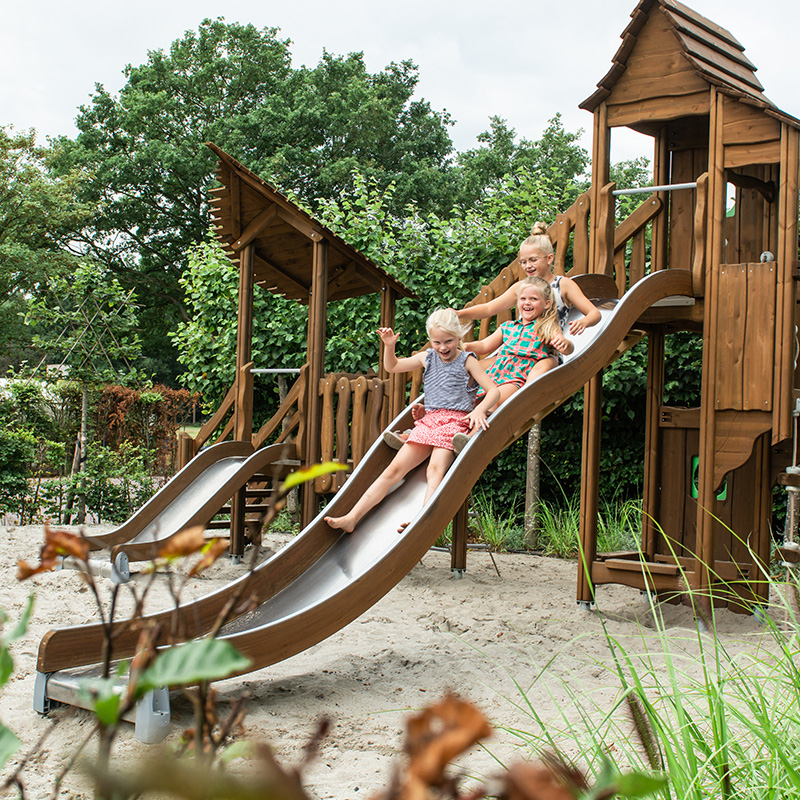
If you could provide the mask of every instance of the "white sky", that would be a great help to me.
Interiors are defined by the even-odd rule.
[[[492,115],[504,117],[520,136],[537,139],[554,113],[561,112],[567,130],[591,129],[591,116],[576,106],[591,94],[608,69],[637,0],[576,0],[561,2],[418,0],[390,3],[379,0],[309,0],[287,3],[274,0],[141,0],[133,4],[99,0],[1,0],[0,58],[0,124],[22,129],[35,128],[41,136],[76,135],[74,120],[81,104],[87,103],[97,82],[116,94],[123,84],[124,65],[145,63],[148,50],[166,49],[188,29],[196,29],[202,18],[224,16],[227,21],[281,28],[281,37],[291,39],[294,64],[316,65],[324,48],[336,55],[363,50],[369,71],[382,70],[389,62],[411,59],[421,68],[417,96],[427,99],[436,110],[447,109],[457,122],[450,134],[458,150],[469,149]],[[786,112],[800,117],[797,77],[800,3],[796,0],[686,0],[692,8],[732,32],[756,67],[767,96]],[[613,160],[651,154],[649,139],[616,133],[612,140]]]

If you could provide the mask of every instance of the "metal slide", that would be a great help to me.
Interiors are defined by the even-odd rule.
[[[114,566],[120,574],[125,574],[128,562],[153,558],[159,547],[170,538],[186,528],[206,525],[234,495],[240,489],[255,475],[266,472],[270,474],[288,473],[296,463],[289,460],[296,454],[293,445],[275,445],[254,452],[251,444],[239,442],[224,442],[203,450],[124,524],[107,533],[87,537],[93,549],[111,547]]]
[[[220,635],[252,660],[251,670],[263,668],[300,652],[330,636],[363,613],[399,582],[428,550],[467,497],[472,486],[492,459],[615,358],[621,344],[643,312],[668,296],[692,296],[691,273],[681,270],[664,270],[642,279],[612,309],[602,311],[603,321],[576,339],[576,351],[566,362],[515,394],[491,418],[491,429],[474,436],[456,460],[428,504],[422,507],[425,488],[425,464],[416,469],[364,518],[352,535],[329,529],[322,516],[344,514],[395,455],[379,438],[328,507],[293,541],[254,571],[221,589],[180,608],[188,639],[208,632],[220,610],[236,591],[258,598],[258,608],[225,624]],[[103,638],[100,625],[87,625],[48,631],[39,646],[36,709],[45,711],[50,699],[80,705],[75,687],[83,667],[100,662]],[[166,692],[138,710],[136,722],[138,738],[166,735],[170,718]],[[115,642],[115,658],[129,657],[135,649],[135,633],[123,632]],[[392,430],[412,424],[410,407],[391,423]],[[169,619],[171,611],[153,615],[147,619]],[[402,535],[395,532],[399,523],[411,522]]]

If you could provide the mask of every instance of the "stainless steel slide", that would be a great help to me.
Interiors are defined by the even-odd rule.
[[[586,383],[597,371],[613,361],[620,345],[643,312],[658,301],[673,295],[691,296],[691,273],[681,270],[668,270],[647,276],[607,311],[601,324],[583,334],[572,357],[511,397],[491,418],[491,428],[475,436],[457,458],[429,503],[422,507],[425,488],[424,464],[411,474],[348,535],[328,528],[322,517],[345,513],[395,455],[379,438],[328,507],[285,548],[248,575],[179,609],[189,639],[206,633],[233,592],[257,596],[260,604],[254,611],[228,622],[220,634],[251,659],[253,671],[291,656],[324,639],[363,613],[400,581],[430,547],[465,500],[479,475],[496,455]],[[74,668],[100,661],[102,629],[96,624],[49,631],[40,644],[38,670],[42,673],[40,697],[47,698],[47,674],[62,670],[56,680],[66,681]],[[136,635],[123,633],[115,643],[116,658],[132,655]],[[410,407],[391,423],[394,430],[411,424]],[[399,522],[411,522],[402,535],[395,532]],[[166,619],[170,611],[152,617]]]

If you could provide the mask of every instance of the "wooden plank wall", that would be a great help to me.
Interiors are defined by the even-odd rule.
[[[743,264],[721,264],[719,271],[719,313],[716,320],[715,350],[717,365],[717,383],[715,397],[715,410],[772,411],[776,308],[776,266],[774,262]]]

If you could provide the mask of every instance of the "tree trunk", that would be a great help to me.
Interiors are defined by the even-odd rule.
[[[538,513],[540,485],[541,424],[537,423],[530,429],[528,437],[526,483],[526,500],[524,530],[526,548],[536,549],[538,545]]]

